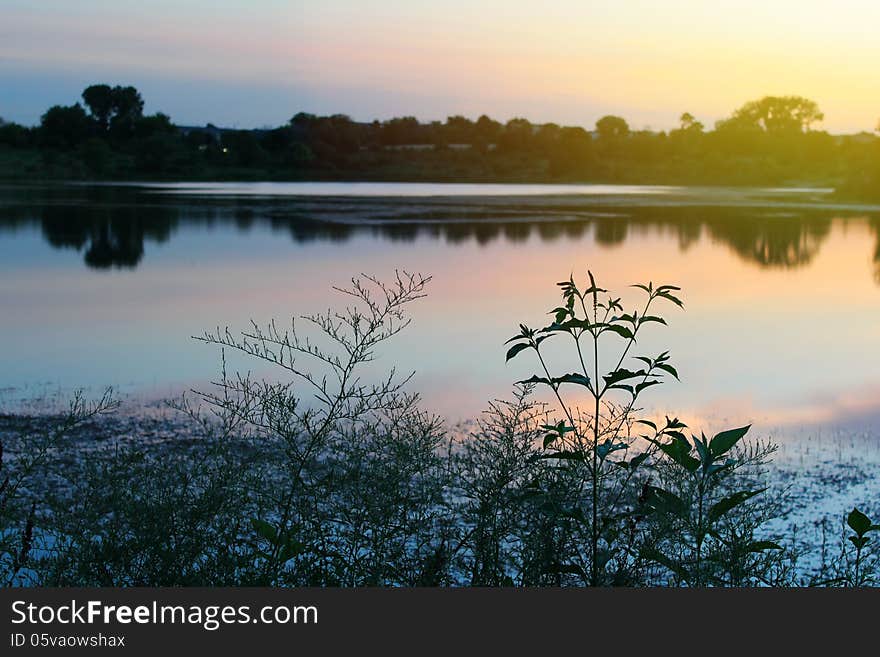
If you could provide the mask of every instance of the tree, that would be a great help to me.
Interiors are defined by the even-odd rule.
[[[159,112],[155,114],[141,117],[134,125],[135,135],[140,138],[147,137],[157,134],[174,134],[176,130],[169,116],[163,113]]]
[[[418,120],[412,116],[406,116],[404,117],[397,117],[383,123],[380,138],[383,145],[392,145],[415,144],[423,142],[421,126]]]
[[[473,143],[475,123],[462,115],[448,116],[443,130],[447,143],[456,143],[466,144]]]
[[[0,145],[18,148],[24,147],[28,145],[31,137],[31,130],[23,126],[13,122],[8,122],[0,118]]]
[[[680,131],[687,131],[702,132],[704,128],[704,125],[688,112],[684,112],[680,117]]]
[[[533,146],[535,129],[533,125],[527,119],[518,117],[510,120],[506,123],[498,139],[498,146],[500,150],[512,153],[517,152],[523,152],[528,150]]]
[[[476,134],[478,138],[483,140],[487,143],[494,143],[497,139],[502,129],[502,125],[485,114],[479,117],[474,125]]]
[[[112,94],[113,106],[113,115],[110,120],[110,132],[120,137],[129,137],[133,134],[135,125],[143,116],[144,101],[137,89],[132,86],[123,87],[118,86],[113,88]]]
[[[132,136],[138,121],[143,118],[144,101],[141,95],[134,86],[119,86],[111,87],[105,84],[98,84],[87,87],[82,94],[82,98],[89,110],[92,118],[101,130],[105,132],[109,131],[115,136],[125,138]]]
[[[114,110],[113,105],[113,90],[108,84],[98,84],[87,87],[82,93],[82,97],[92,116],[104,132],[109,128],[109,122]]]
[[[596,123],[596,130],[599,134],[599,138],[604,140],[617,139],[629,136],[630,130],[628,123],[621,117],[611,115],[607,115],[599,119]]]
[[[757,129],[769,133],[787,132],[792,133],[801,133],[810,131],[811,127],[824,119],[824,115],[814,101],[798,96],[767,96],[759,100],[748,102],[734,112],[731,118],[718,122],[716,129]]]
[[[42,115],[39,131],[41,139],[47,146],[59,148],[69,148],[77,145],[89,137],[93,127],[93,123],[81,105],[78,103],[70,106],[53,106]]]

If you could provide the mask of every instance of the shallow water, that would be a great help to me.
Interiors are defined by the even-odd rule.
[[[653,388],[645,399],[650,412],[670,412],[707,427],[754,422],[762,433],[792,433],[821,423],[873,433],[880,424],[880,216],[876,208],[829,204],[826,190],[745,190],[588,186],[345,184],[240,184],[0,188],[0,388],[22,389],[47,384],[65,387],[115,385],[147,395],[164,395],[207,382],[218,372],[218,353],[189,337],[215,327],[246,328],[250,319],[261,322],[324,309],[333,301],[330,289],[362,271],[388,277],[396,267],[433,275],[429,296],[413,308],[414,325],[383,350],[381,363],[417,372],[413,384],[431,408],[454,419],[475,416],[491,398],[507,395],[513,381],[533,374],[533,364],[522,357],[505,366],[503,343],[521,322],[540,326],[557,302],[556,281],[593,270],[600,283],[638,300],[626,284],[649,281],[681,285],[686,311],[666,307],[667,328],[658,325],[638,347],[649,356],[669,348],[683,381]],[[551,355],[558,369],[571,369],[560,350]],[[257,363],[234,363],[264,373]]]

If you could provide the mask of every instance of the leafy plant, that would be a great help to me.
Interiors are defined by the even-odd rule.
[[[876,556],[872,562],[866,563],[869,544],[873,543],[872,539],[868,534],[875,531],[880,531],[880,524],[876,524],[866,515],[857,508],[853,508],[846,518],[847,525],[853,533],[846,538],[853,546],[856,552],[852,558],[852,567],[845,577],[845,583],[850,586],[857,587],[862,587],[873,583],[877,561]]]
[[[665,536],[644,547],[641,554],[673,572],[681,582],[690,586],[706,586],[712,584],[744,584],[742,574],[760,576],[759,569],[741,564],[750,554],[782,549],[776,542],[753,539],[754,528],[761,521],[748,523],[749,516],[740,512],[753,499],[765,492],[767,488],[741,488],[742,478],[738,474],[744,466],[759,464],[774,450],[769,446],[748,451],[734,450],[751,427],[747,426],[720,432],[710,440],[703,434],[688,439],[681,430],[686,427],[682,422],[667,419],[666,425],[649,439],[658,449],[667,467],[660,464],[661,485],[646,484],[641,502],[646,512],[660,517]]]
[[[641,309],[625,310],[621,299],[598,286],[592,272],[587,272],[588,284],[581,290],[572,278],[557,284],[561,289],[563,304],[550,311],[554,321],[542,329],[532,329],[521,323],[519,333],[508,340],[507,362],[526,351],[534,351],[542,371],[519,383],[541,386],[551,389],[563,418],[544,426],[543,453],[540,458],[554,460],[559,468],[568,470],[575,484],[565,507],[554,510],[569,519],[586,536],[586,550],[574,549],[575,560],[555,565],[557,569],[577,575],[592,587],[619,580],[630,565],[631,552],[623,549],[622,537],[632,516],[632,503],[640,466],[650,457],[651,444],[638,451],[630,431],[636,402],[647,388],[661,383],[666,376],[679,377],[667,351],[653,357],[630,353],[648,324],[666,324],[665,320],[651,311],[658,302],[669,302],[679,307],[684,306],[677,295],[679,288],[672,285],[634,285],[646,295]],[[545,353],[545,343],[552,338],[565,338],[574,347],[576,367],[563,374],[551,373]],[[604,372],[600,365],[600,344],[612,339],[618,343],[605,358],[615,365]],[[588,408],[581,408],[567,393],[573,387],[588,396]],[[609,579],[611,569],[618,571]]]

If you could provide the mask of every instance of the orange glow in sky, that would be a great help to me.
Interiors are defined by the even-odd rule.
[[[0,113],[17,120],[37,118],[51,93],[32,89],[41,76],[61,92],[95,80],[128,81],[145,90],[147,99],[182,121],[233,120],[243,125],[278,124],[300,109],[320,113],[344,112],[363,120],[411,114],[423,119],[442,119],[456,112],[474,117],[484,112],[502,120],[524,115],[532,120],[591,126],[603,113],[621,114],[635,127],[670,128],[684,110],[710,125],[746,101],[765,95],[799,94],[816,100],[827,115],[824,127],[835,133],[874,129],[880,114],[880,87],[875,83],[880,44],[876,37],[880,4],[864,0],[842,0],[836,3],[786,0],[704,2],[697,0],[599,2],[449,1],[440,4],[386,1],[325,0],[321,2],[239,1],[76,2],[5,0],[0,28],[0,79],[6,93]],[[178,93],[188,83],[191,94]]]

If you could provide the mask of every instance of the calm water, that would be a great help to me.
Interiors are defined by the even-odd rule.
[[[554,282],[592,269],[604,285],[626,291],[625,284],[650,280],[681,285],[687,310],[667,309],[668,327],[658,327],[640,347],[649,355],[669,347],[683,382],[652,389],[651,408],[714,424],[755,422],[768,434],[824,423],[874,430],[880,423],[880,208],[828,205],[825,190],[730,190],[597,186],[460,185],[214,184],[203,185],[0,188],[0,388],[28,388],[47,384],[65,387],[115,385],[147,395],[164,395],[208,381],[217,371],[217,352],[189,338],[219,325],[245,329],[251,317],[259,323],[326,308],[332,301],[330,288],[361,272],[390,275],[395,267],[432,274],[430,296],[414,308],[414,325],[383,351],[383,363],[418,371],[413,383],[430,407],[455,419],[477,414],[489,399],[506,395],[513,381],[533,373],[525,358],[505,366],[503,342],[521,321],[539,326],[558,299]]]

